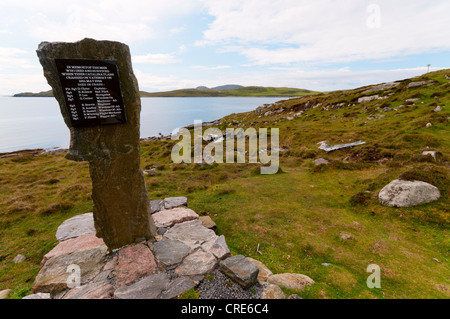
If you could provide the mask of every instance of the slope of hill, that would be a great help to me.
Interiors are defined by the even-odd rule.
[[[306,95],[317,94],[318,92],[302,89],[279,87],[268,87],[251,86],[247,87],[243,87],[231,89],[185,89],[163,92],[157,92],[151,93],[145,92],[141,92],[141,97],[234,97],[232,96],[238,97],[255,96],[264,97],[302,96]]]
[[[25,92],[14,94],[13,97],[53,97],[53,93],[52,90],[47,90],[49,91],[44,91],[37,93],[29,92]]]
[[[312,278],[316,283],[299,291],[284,289],[285,294],[297,293],[301,298],[450,298],[450,286],[448,282],[450,239],[450,188],[449,167],[450,136],[448,127],[450,115],[450,70],[442,70],[411,79],[347,90],[312,95],[261,106],[250,112],[229,115],[217,121],[219,130],[230,128],[278,128],[280,132],[280,172],[272,175],[260,175],[260,164],[173,164],[170,151],[178,141],[167,138],[146,140],[141,143],[141,165],[144,170],[154,169],[154,173],[145,176],[150,198],[155,199],[174,196],[187,196],[191,209],[212,218],[217,225],[217,232],[224,235],[232,253],[249,256],[262,262],[274,273],[302,273]],[[72,216],[92,211],[89,169],[85,162],[68,162],[63,155],[42,155],[0,159],[0,233],[0,289],[13,288],[12,299],[28,294],[40,266],[41,257],[56,245],[55,232],[61,222]],[[399,178],[425,181],[439,188],[441,195],[439,200],[416,207],[396,208],[380,205],[377,194],[387,183]],[[366,270],[371,263],[381,268],[381,288],[369,288],[366,283],[370,273]],[[331,145],[361,141],[366,144],[327,153],[319,147],[321,141]],[[20,252],[27,257],[26,262],[16,265],[11,261]],[[314,161],[321,158],[327,161],[318,165]],[[423,151],[435,151],[435,157],[428,155]]]

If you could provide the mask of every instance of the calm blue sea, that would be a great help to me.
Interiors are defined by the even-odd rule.
[[[38,97],[0,97],[0,153],[26,149],[68,147],[70,138],[68,129],[63,121],[58,104],[54,98]],[[236,97],[212,98],[205,97],[201,98],[141,98],[141,137],[156,136],[160,133],[166,135],[183,126],[193,124],[195,119],[205,122],[215,120],[232,113],[238,113],[250,111],[263,104],[275,102],[283,98]]]

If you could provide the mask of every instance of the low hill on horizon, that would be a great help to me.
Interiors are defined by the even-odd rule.
[[[152,92],[140,91],[140,96],[143,97],[273,97],[296,96],[302,96],[320,93],[315,91],[304,89],[281,87],[244,86],[236,85],[224,85],[211,88],[209,88],[202,86],[195,88],[182,89],[162,92]],[[25,92],[14,94],[13,97],[53,97],[53,92],[50,90],[37,93]]]

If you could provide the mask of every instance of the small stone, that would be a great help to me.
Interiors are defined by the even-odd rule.
[[[56,233],[56,237],[59,242],[63,241],[68,239],[77,237],[84,234],[94,233],[96,232],[94,224],[93,213],[85,213],[87,214],[78,215],[63,222],[58,228]]]
[[[437,151],[423,151],[422,154],[424,156],[428,156],[428,155],[432,156],[435,161],[436,159]]]
[[[157,234],[160,235],[164,235],[168,228],[165,227],[161,227],[157,229]]]
[[[229,249],[226,243],[224,235],[220,235],[209,249],[210,252],[216,257],[220,260],[228,257],[231,256],[230,250]]]
[[[154,168],[147,170],[143,171],[145,175],[147,175],[154,176],[158,174],[158,173],[155,168]]]
[[[96,233],[91,233],[89,234],[85,234],[75,238],[71,238],[61,242],[49,252],[44,256],[41,262],[41,265],[44,265],[46,261],[53,257],[60,255],[74,253],[72,252],[81,251],[104,245],[104,241],[101,239],[96,237]]]
[[[117,299],[160,299],[162,293],[168,286],[170,282],[170,278],[167,273],[163,272],[163,273],[154,274],[147,277],[128,286],[123,286],[119,288],[115,291],[114,296]]]
[[[161,263],[168,269],[174,268],[188,255],[190,251],[190,247],[178,240],[164,239],[153,244],[153,252],[157,260]]]
[[[348,240],[353,238],[354,237],[348,234],[343,232],[339,232],[339,235],[342,240]]]
[[[329,161],[325,159],[321,158],[314,160],[313,162],[315,166],[322,165],[330,164],[329,163]]]
[[[168,209],[158,212],[154,213],[152,216],[155,223],[156,227],[160,228],[161,227],[170,227],[176,224],[191,220],[198,219],[199,215],[192,210],[188,208],[184,207],[178,207],[176,208]]]
[[[24,297],[21,299],[51,299],[51,294],[49,293],[35,293],[37,294],[32,294]]]
[[[439,112],[442,111],[442,107],[441,106],[437,106],[433,111],[435,112]]]
[[[259,269],[258,280],[261,282],[266,282],[269,276],[273,275],[273,274],[267,266],[266,266],[261,262],[250,257],[247,257],[247,259],[251,262]]]
[[[163,291],[161,297],[164,299],[171,299],[176,297],[193,288],[194,288],[195,284],[193,280],[186,276],[182,276],[177,278],[171,282],[170,283],[167,288]]]
[[[216,225],[212,219],[208,216],[200,216],[199,218],[202,223],[203,226],[209,229],[215,230],[217,226]]]
[[[185,197],[170,197],[164,199],[164,205],[165,209],[170,209],[175,208],[181,206],[186,206],[187,208],[188,203],[188,199]]]
[[[259,273],[259,269],[252,263],[248,259],[241,255],[230,257],[220,262],[220,270],[230,278],[236,282],[244,288],[248,288],[253,285],[257,282],[257,277]]]
[[[181,264],[175,269],[175,272],[180,275],[187,276],[193,276],[204,275],[213,271],[217,264],[217,260],[211,252],[206,252],[202,249],[199,249],[194,252],[185,258]]]
[[[143,243],[125,247],[119,250],[118,257],[118,263],[115,269],[117,278],[116,281],[116,288],[124,285],[128,285],[142,277],[153,274],[157,269],[156,261],[152,253],[148,247]]]
[[[375,100],[379,98],[379,95],[374,95],[370,96],[367,96],[358,98],[358,103],[364,103],[369,102],[373,100]]]
[[[269,284],[262,292],[261,299],[285,299],[286,297],[284,293],[279,286],[273,284]]]
[[[4,290],[0,290],[0,299],[5,299],[9,294],[12,290],[10,289],[6,289]]]
[[[418,81],[416,82],[410,82],[407,87],[408,89],[411,88],[422,86],[427,84],[427,82],[425,81]]]
[[[333,265],[330,263],[323,263],[320,265],[327,267]]]
[[[302,274],[288,273],[284,273],[282,274],[276,274],[269,277],[267,282],[270,284],[274,284],[279,286],[283,288],[300,290],[304,289],[307,285],[312,285],[316,282],[307,276]]]
[[[20,254],[18,254],[13,260],[14,263],[19,263],[23,262],[26,258],[26,257]]]
[[[151,214],[153,214],[160,211],[165,209],[164,206],[164,201],[162,200],[153,200],[151,201],[150,202]]]
[[[114,294],[114,287],[110,283],[104,282],[94,282],[96,283],[91,283],[75,288],[71,289],[62,299],[112,299]]]

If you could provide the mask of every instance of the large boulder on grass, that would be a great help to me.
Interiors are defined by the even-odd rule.
[[[380,191],[378,196],[381,204],[385,206],[398,207],[410,207],[428,203],[440,199],[440,192],[438,188],[428,183],[421,181],[409,181],[397,179],[387,185]]]

